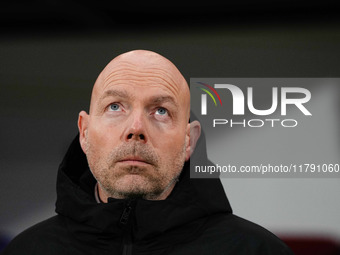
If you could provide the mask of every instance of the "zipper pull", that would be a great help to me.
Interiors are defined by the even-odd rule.
[[[128,221],[129,217],[130,214],[132,209],[131,202],[132,201],[128,201],[120,219],[120,223],[126,225]]]

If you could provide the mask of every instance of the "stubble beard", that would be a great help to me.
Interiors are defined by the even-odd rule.
[[[125,199],[140,198],[150,200],[156,200],[166,192],[173,188],[182,170],[185,160],[185,152],[186,144],[184,144],[181,150],[171,157],[161,160],[157,154],[148,146],[139,142],[127,143],[113,149],[105,159],[100,152],[94,149],[88,141],[86,141],[87,145],[86,154],[91,172],[97,181],[101,189],[110,197],[121,199]],[[146,166],[119,165],[118,161],[130,155],[138,156],[150,164]]]

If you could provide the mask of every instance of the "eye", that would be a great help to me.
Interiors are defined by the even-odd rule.
[[[111,111],[121,111],[121,108],[119,104],[115,103],[111,104],[110,103],[108,110]]]
[[[159,115],[163,115],[161,116],[168,114],[168,111],[164,108],[158,108],[155,113],[155,114]]]

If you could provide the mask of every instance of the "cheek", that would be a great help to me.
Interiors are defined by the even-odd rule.
[[[90,144],[92,148],[93,148],[97,151],[103,152],[110,149],[111,148],[116,144],[117,144],[118,135],[118,128],[113,128],[109,125],[104,124],[99,121],[98,121],[94,124],[89,126],[88,133],[88,140],[87,140]]]
[[[186,125],[182,123],[178,123],[178,127],[177,125],[173,130],[169,130],[169,131],[164,133],[164,139],[159,139],[159,140],[163,141],[165,145],[163,146],[166,148],[173,150],[174,152],[182,150],[183,146],[185,145],[185,141],[187,137],[186,134]]]
[[[162,158],[166,158],[170,160],[172,160],[183,152],[185,145],[185,135],[184,135],[178,133],[171,135],[167,136],[162,139],[159,136],[156,140],[157,146],[156,146],[158,150],[160,155]]]

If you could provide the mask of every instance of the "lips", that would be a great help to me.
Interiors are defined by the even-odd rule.
[[[145,159],[141,157],[135,156],[127,156],[129,157],[124,157],[124,158],[117,161],[117,162],[125,164],[134,165],[140,165],[151,164],[150,162]]]

